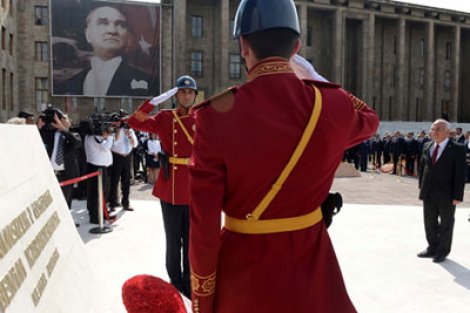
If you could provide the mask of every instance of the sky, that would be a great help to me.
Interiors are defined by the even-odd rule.
[[[395,1],[398,2],[403,2],[416,4],[434,7],[443,8],[459,11],[470,13],[470,1],[466,0],[408,0],[406,1]],[[134,1],[149,2],[160,3],[160,0],[127,0],[130,1]]]

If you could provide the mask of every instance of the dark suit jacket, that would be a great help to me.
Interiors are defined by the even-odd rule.
[[[128,96],[145,97],[152,96],[159,93],[159,82],[158,77],[153,77],[141,71],[130,66],[124,61],[123,61],[116,71],[112,79],[106,94],[108,96]],[[54,95],[84,95],[83,87],[86,76],[91,68],[87,68],[64,82],[58,84],[54,84]],[[139,83],[146,82],[147,84],[147,88],[142,88],[143,86]]]
[[[430,149],[435,141],[430,141],[425,144],[423,149],[422,160],[419,170],[419,184],[420,192],[419,197],[421,200],[431,198],[440,201],[449,201],[456,200],[463,201],[465,182],[465,153],[463,145],[461,145],[449,140],[441,156],[437,161],[435,166],[433,166],[430,154]]]
[[[81,144],[81,138],[78,133],[71,132],[69,131],[65,131],[60,135],[65,136],[64,149],[64,160],[65,178],[70,179],[75,178],[80,176],[77,154],[77,152]],[[55,130],[42,130],[41,128],[40,133],[42,139],[49,157],[50,158],[53,152],[54,146],[54,142]]]

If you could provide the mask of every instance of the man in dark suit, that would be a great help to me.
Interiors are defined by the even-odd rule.
[[[464,147],[448,138],[449,132],[449,123],[442,119],[438,119],[432,124],[430,135],[433,140],[425,144],[419,170],[419,198],[423,200],[425,232],[428,245],[427,249],[417,254],[420,258],[432,258],[435,263],[443,262],[450,252],[453,232],[455,209],[457,204],[461,203],[463,199],[465,183],[465,154]]]
[[[400,132],[396,131],[391,139],[390,144],[390,151],[392,155],[393,161],[393,174],[397,176],[397,171],[398,163],[400,160],[400,158],[404,152],[404,140]]]
[[[79,177],[79,168],[77,156],[77,152],[81,144],[81,138],[79,134],[74,132],[69,131],[71,123],[67,115],[58,109],[54,109],[53,115],[49,117],[52,121],[48,120],[46,124],[39,131],[49,157],[53,169],[59,182]],[[72,201],[73,183],[72,185],[62,186],[61,188],[69,208],[71,208]]]
[[[54,93],[65,95],[110,96],[148,96],[152,94],[158,93],[158,79],[130,66],[122,56],[123,56],[128,47],[128,43],[131,36],[126,17],[118,8],[110,5],[105,6],[101,5],[91,10],[86,19],[86,24],[85,33],[87,41],[92,47],[94,56],[90,60],[90,66],[84,70],[62,83],[57,84],[54,88]]]

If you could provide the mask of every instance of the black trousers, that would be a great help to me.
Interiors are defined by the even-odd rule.
[[[98,198],[98,177],[94,177],[87,180],[87,209],[89,213],[90,222],[97,224],[98,222],[98,209],[99,205]],[[96,171],[100,168],[102,170],[103,192],[105,197],[104,201],[106,201],[108,190],[108,174],[107,167],[97,166],[87,162],[87,173],[91,173]]]
[[[406,169],[409,174],[412,175],[414,174],[414,156],[406,156]]]
[[[392,159],[393,161],[393,174],[396,175],[397,175],[397,168],[399,160],[399,156],[397,155],[393,155]]]
[[[127,156],[123,156],[113,152],[113,165],[109,168],[110,172],[110,187],[109,192],[108,201],[112,207],[116,206],[119,202],[117,198],[119,181],[121,180],[121,188],[122,198],[121,202],[124,207],[129,206],[130,181],[131,167],[131,153]]]
[[[189,205],[173,205],[167,202],[161,201],[164,225],[166,236],[166,266],[170,281],[175,287],[177,289],[189,298],[191,298],[190,279],[189,256]]]
[[[425,199],[423,202],[423,212],[426,237],[428,244],[428,250],[436,253],[440,255],[446,256],[450,253],[453,233],[455,210],[456,208],[450,200],[446,201],[430,199]]]
[[[66,200],[69,210],[71,209],[72,200],[73,192],[73,184],[65,186],[61,186],[61,189]],[[65,171],[58,171],[57,173],[56,171],[56,176],[59,182],[63,182],[63,181],[67,180],[65,176]]]

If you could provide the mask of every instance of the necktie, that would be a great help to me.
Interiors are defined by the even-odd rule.
[[[130,147],[130,143],[129,139],[126,134],[124,130],[123,135],[124,133],[124,139],[125,153],[127,154],[131,152],[130,149],[131,151]]]
[[[55,160],[55,163],[60,166],[61,165],[64,163],[64,155],[63,150],[65,138],[63,135],[60,135],[59,138],[58,143]]]
[[[432,154],[432,164],[435,165],[437,161],[437,157],[439,148],[439,144],[438,146],[437,144]]]

